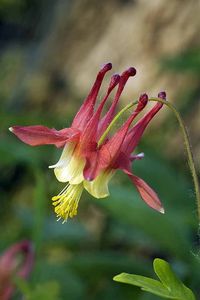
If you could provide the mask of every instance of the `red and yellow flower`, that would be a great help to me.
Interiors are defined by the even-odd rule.
[[[138,144],[145,129],[151,120],[162,107],[162,103],[158,103],[132,127],[133,121],[148,103],[148,95],[143,93],[140,97],[136,108],[118,131],[111,137],[108,132],[108,127],[116,116],[116,108],[125,85],[129,77],[136,74],[135,68],[130,67],[120,75],[114,74],[111,78],[106,94],[95,111],[95,106],[100,88],[105,75],[112,67],[111,63],[107,63],[102,68],[98,74],[91,90],[75,117],[70,128],[58,130],[39,125],[35,126],[14,126],[9,129],[21,140],[32,146],[48,144],[53,144],[57,147],[63,147],[62,155],[57,163],[49,167],[54,169],[55,177],[61,182],[67,183],[64,189],[56,196],[52,198],[57,217],[65,220],[76,215],[79,201],[83,190],[86,189],[90,194],[96,198],[103,198],[109,196],[108,184],[115,172],[120,168],[129,177],[135,186],[143,200],[151,207],[156,210],[164,214],[164,210],[157,195],[148,184],[131,172],[131,164],[134,160],[143,158],[143,154],[136,155],[132,154]],[[108,111],[102,116],[103,109],[106,102],[114,88],[116,88],[114,99]],[[167,97],[162,91],[158,96],[163,99]]]

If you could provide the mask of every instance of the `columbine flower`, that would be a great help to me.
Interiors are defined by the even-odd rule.
[[[131,164],[134,160],[143,158],[143,154],[133,155],[132,153],[138,144],[143,133],[148,124],[154,116],[161,108],[162,104],[158,103],[140,120],[133,126],[131,126],[134,119],[141,112],[148,102],[148,96],[144,94],[140,96],[137,107],[118,131],[111,138],[106,132],[106,130],[116,115],[116,109],[120,96],[129,77],[136,75],[136,70],[132,67],[126,70],[120,75],[114,74],[111,78],[107,92],[95,111],[95,106],[100,87],[105,75],[112,67],[111,62],[102,67],[88,96],[73,120],[71,127],[60,130],[52,129],[40,125],[36,126],[14,126],[9,129],[24,142],[32,146],[48,144],[53,144],[57,147],[64,147],[62,154],[57,163],[49,167],[54,169],[55,175],[58,181],[67,183],[64,189],[56,196],[52,198],[57,216],[65,220],[76,215],[79,201],[84,188],[96,198],[103,198],[109,196],[108,183],[118,168],[123,170],[129,177],[137,189],[142,198],[150,207],[163,213],[164,210],[157,195],[148,184],[138,177],[131,173]],[[107,100],[113,90],[117,85],[117,89],[112,103],[106,114],[102,118],[102,111]],[[165,92],[160,92],[159,97],[165,99]]]
[[[18,276],[22,278],[27,278],[32,268],[33,262],[33,256],[34,256],[32,247],[30,242],[28,241],[24,241],[15,244],[10,247],[10,248],[6,250],[2,256],[0,258],[0,299],[3,300],[10,300],[15,288],[13,283],[12,280],[14,276]]]

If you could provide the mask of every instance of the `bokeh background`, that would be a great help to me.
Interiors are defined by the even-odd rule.
[[[121,106],[137,98],[140,93],[145,92],[154,97],[161,90],[166,90],[169,101],[173,102],[182,114],[189,132],[196,164],[198,172],[200,145],[199,133],[200,123],[200,34],[200,1],[175,0],[171,1],[159,0],[111,0],[107,1],[89,0],[0,0],[0,202],[0,248],[1,252],[14,243],[26,239],[32,240],[36,253],[34,266],[28,284],[32,292],[32,299],[94,299],[125,299],[148,300],[160,298],[145,294],[137,288],[120,284],[111,280],[113,276],[123,271],[145,275],[153,276],[152,261],[155,257],[163,258],[170,262],[176,272],[185,283],[193,289],[198,297],[200,290],[199,286],[200,278],[198,225],[192,181],[188,168],[182,139],[176,120],[167,107],[162,110],[146,131],[138,150],[145,152],[145,159],[134,164],[134,172],[146,180],[158,192],[166,211],[166,215],[160,215],[149,208],[142,202],[134,188],[125,176],[119,173],[112,181],[110,189],[111,197],[101,200],[93,200],[86,192],[82,197],[79,208],[78,216],[64,224],[57,222],[51,204],[51,196],[57,194],[63,187],[55,178],[53,172],[46,167],[58,160],[61,151],[51,146],[31,147],[20,142],[8,131],[8,127],[15,125],[29,125],[40,124],[59,129],[69,126],[74,115],[89,90],[99,68],[104,63],[109,61],[113,62],[113,72],[121,72],[129,66],[135,66],[138,72],[136,77],[129,80],[121,100]],[[21,294],[18,290],[12,299],[21,299]]]

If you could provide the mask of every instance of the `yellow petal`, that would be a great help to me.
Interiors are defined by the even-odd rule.
[[[85,164],[85,160],[81,158],[74,156],[73,155],[70,161],[70,162],[62,167],[56,167],[54,170],[55,175],[59,182],[68,182],[68,180],[70,184],[77,184],[81,183],[84,179],[83,175],[83,171]]]
[[[54,172],[57,179],[61,182],[70,182],[70,184],[78,184],[83,181],[83,171],[85,164],[85,160],[77,155],[76,153],[75,155],[75,146],[77,146],[73,143],[67,143],[64,148],[61,156],[57,164],[50,166],[50,168],[54,168]]]
[[[109,195],[108,184],[114,174],[114,172],[112,171],[103,171],[105,172],[101,172],[93,181],[88,181],[84,180],[84,187],[90,194],[96,198],[103,198],[108,196]]]
[[[65,167],[69,163],[71,159],[76,145],[74,144],[76,143],[67,143],[64,148],[61,156],[59,160],[56,164],[49,166],[49,168]]]

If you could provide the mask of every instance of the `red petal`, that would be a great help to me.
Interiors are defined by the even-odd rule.
[[[88,122],[86,126],[81,135],[80,141],[81,145],[81,150],[84,151],[88,152],[89,150],[88,146],[89,147],[91,148],[92,145],[97,145],[97,134],[99,121],[102,110],[110,94],[117,84],[119,83],[120,77],[118,74],[114,74],[111,78],[109,86],[107,92],[105,96],[102,100],[96,111]]]
[[[86,180],[92,180],[96,177],[100,170],[105,169],[110,167],[114,169],[121,168],[121,169],[125,168],[129,165],[130,161],[128,156],[121,152],[121,147],[125,138],[130,125],[134,119],[146,105],[148,100],[148,95],[144,94],[140,96],[139,102],[135,110],[124,124],[116,133],[113,137],[104,144],[102,146],[98,151],[98,155],[94,153],[88,151],[86,160],[87,160],[86,166],[84,172],[84,176]],[[90,131],[91,133],[93,128],[92,127]],[[93,150],[95,153],[94,149]]]
[[[37,126],[24,126],[26,127],[18,126],[14,126],[10,128],[10,131],[14,133],[17,137],[25,143],[34,146],[50,144],[53,144],[59,147],[63,146],[66,142],[68,140],[76,139],[79,135],[79,131],[75,129],[71,128],[66,128],[59,131],[55,129],[51,129],[47,127],[39,125],[35,125]]]
[[[85,100],[83,104],[80,108],[73,121],[72,126],[81,130],[85,127],[87,123],[90,119],[92,116],[94,111],[94,107],[97,97],[98,93],[102,83],[104,77],[107,72],[112,69],[112,64],[110,63],[106,63],[99,72],[97,76],[94,84],[88,96]]]
[[[100,151],[101,155],[102,156],[107,157],[106,161],[110,164],[116,163],[115,162],[115,160],[118,160],[118,157],[121,152],[123,152],[122,149],[121,149],[126,138],[127,133],[131,124],[136,117],[146,105],[148,100],[148,95],[144,94],[140,96],[140,98],[138,104],[136,108],[127,120],[117,132],[115,133],[113,137],[108,140],[102,147]]]
[[[102,119],[100,122],[98,133],[100,137],[112,120],[114,116],[117,105],[120,97],[124,88],[126,83],[130,76],[135,76],[136,72],[136,69],[132,67],[130,67],[130,68],[124,71],[121,76],[119,83],[118,89],[115,96],[114,100],[110,108],[106,114]]]
[[[161,108],[164,105],[160,103],[157,103],[143,118],[136,123],[134,127],[129,130],[128,134],[127,134],[122,147],[122,151],[129,155],[132,153],[138,144],[141,138],[144,131],[149,123],[156,114]]]
[[[85,179],[89,181],[90,181],[96,178],[100,171],[108,167],[109,166],[110,160],[110,153],[105,151],[108,149],[105,149],[105,150],[102,154],[101,150],[97,150],[88,152],[86,156],[86,163],[83,174]]]
[[[98,157],[99,153],[98,151],[94,151],[89,153],[86,159],[86,164],[83,173],[85,180],[91,181],[92,180],[97,176],[98,169],[99,165],[99,162]]]
[[[141,197],[147,204],[147,205],[156,210],[162,213],[164,213],[164,209],[155,191],[142,179],[134,175],[128,170],[124,169],[123,171],[127,174],[133,183],[136,187]]]

